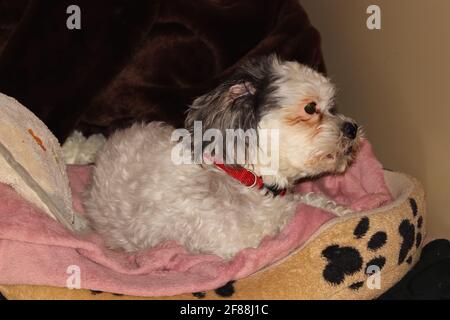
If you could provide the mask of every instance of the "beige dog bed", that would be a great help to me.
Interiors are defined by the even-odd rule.
[[[390,205],[370,212],[358,213],[335,219],[324,225],[318,231],[304,246],[280,262],[249,277],[227,285],[214,291],[181,295],[172,297],[160,297],[156,299],[369,299],[376,298],[395,284],[409,271],[419,258],[425,233],[425,207],[424,192],[420,184],[414,179],[403,174],[385,171],[386,181],[395,199]],[[140,299],[142,298],[123,296],[85,290],[72,290],[59,288],[28,286],[0,286],[0,291],[8,299]],[[338,276],[344,276],[341,283],[332,283],[324,277],[324,271],[334,266]],[[379,274],[370,274],[365,270],[370,266],[378,266],[381,270]],[[348,264],[352,264],[352,271],[348,270]]]
[[[168,297],[158,297],[157,299],[365,299],[375,298],[385,292],[403,277],[419,259],[422,243],[425,236],[425,202],[423,188],[415,179],[400,173],[385,171],[385,180],[395,200],[390,204],[372,211],[357,213],[334,219],[325,224],[301,247],[282,260],[246,278],[209,292],[200,292]],[[59,220],[63,223],[77,216],[69,207],[58,202],[58,196],[67,192],[67,182],[51,180],[55,172],[64,172],[65,167],[61,164],[59,146],[46,129],[44,125],[13,100],[4,96],[0,96],[0,103],[10,106],[10,110],[18,110],[25,117],[13,120],[23,127],[10,127],[0,132],[2,137],[9,137],[0,141],[10,151],[9,160],[3,149],[3,170],[8,165],[11,169],[0,171],[4,182],[17,185],[16,189],[26,198],[41,208],[51,216],[60,215]],[[86,290],[72,290],[60,288],[33,286],[0,286],[0,291],[7,299],[127,299],[136,297],[130,297]],[[43,146],[40,139],[45,137],[53,143]],[[14,168],[19,163],[30,175]],[[49,198],[42,195],[43,191],[52,194]],[[43,147],[53,152],[39,152]],[[9,123],[3,118],[3,129]],[[31,166],[39,160],[42,166]],[[33,145],[29,150],[24,145]],[[11,168],[16,169],[13,175]],[[12,112],[9,117],[16,113]]]

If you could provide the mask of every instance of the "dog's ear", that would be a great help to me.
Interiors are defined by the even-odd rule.
[[[193,142],[202,144],[203,150],[209,150],[215,157],[219,157],[219,161],[226,159],[227,163],[243,164],[241,160],[237,160],[237,155],[228,151],[237,148],[244,148],[245,152],[245,156],[247,160],[255,153],[258,139],[257,130],[259,119],[255,85],[250,81],[241,81],[224,83],[212,91],[196,99],[192,105],[188,113],[185,124],[187,129],[192,133],[194,132],[194,126],[195,122],[201,122],[202,134],[211,129],[218,130],[224,140],[219,143],[217,140],[211,141]],[[227,138],[231,129],[233,135],[232,139]],[[200,154],[194,156],[198,158]],[[196,151],[200,148],[194,148]]]
[[[191,106],[188,112],[185,124],[187,129],[191,129],[195,121],[201,121],[205,130],[212,128],[223,130],[228,129],[257,129],[258,122],[262,108],[270,103],[268,99],[275,87],[272,85],[278,77],[274,72],[274,66],[278,66],[280,62],[275,55],[260,57],[243,62],[226,81],[210,92],[196,99]]]
[[[250,81],[241,80],[232,82],[225,83],[208,93],[196,99],[193,103],[188,111],[185,123],[186,129],[192,130],[195,121],[202,121],[203,130],[213,129],[217,129],[224,133],[228,129],[241,129],[245,130],[252,129],[256,129],[258,124],[258,112],[255,85]]]
[[[270,97],[275,87],[271,85],[276,80],[276,76],[273,71],[273,65],[277,63],[276,56],[271,56],[247,61],[241,65],[229,79],[210,92],[196,99],[193,103],[188,111],[185,123],[186,128],[192,133],[194,132],[194,124],[201,121],[202,131],[203,135],[208,130],[212,129],[219,130],[224,138],[230,131],[234,132],[234,140],[226,140],[223,146],[223,155],[228,159],[233,156],[228,154],[225,146],[236,145],[244,146],[245,150],[247,154],[256,154],[259,142],[258,127],[260,119],[264,111],[272,102]],[[217,147],[217,142],[205,142],[202,146]],[[251,139],[247,138],[251,135]]]
[[[247,81],[242,81],[241,83],[237,84],[234,85],[229,88],[228,94],[228,98],[231,102],[237,99],[250,95],[254,96],[256,92],[256,90],[254,86],[251,82]]]

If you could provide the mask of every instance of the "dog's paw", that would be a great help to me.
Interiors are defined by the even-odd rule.
[[[304,194],[299,193],[295,199],[306,204],[313,207],[319,208],[332,213],[337,216],[341,216],[354,212],[349,208],[339,204],[324,195],[320,193],[311,192]]]

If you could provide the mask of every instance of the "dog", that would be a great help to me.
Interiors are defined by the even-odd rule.
[[[229,260],[244,248],[256,248],[264,237],[277,234],[293,216],[299,203],[304,202],[342,215],[350,211],[319,194],[304,195],[291,192],[297,181],[329,173],[343,173],[355,157],[362,134],[361,128],[351,119],[337,113],[334,106],[335,87],[328,78],[299,62],[283,61],[274,55],[245,62],[229,78],[212,91],[196,99],[189,108],[185,123],[188,134],[193,137],[195,124],[201,124],[203,135],[212,129],[224,134],[229,130],[254,131],[258,137],[252,144],[238,134],[232,144],[242,144],[246,154],[260,155],[260,135],[264,130],[278,133],[277,151],[270,143],[269,154],[278,153],[276,171],[268,173],[262,163],[246,159],[240,164],[227,164],[217,160],[219,153],[227,159],[235,160],[236,156],[227,154],[226,142],[223,147],[215,141],[201,141],[201,146],[209,148],[209,161],[198,162],[207,152],[191,152],[193,163],[176,164],[173,160],[174,147],[180,144],[173,139],[174,128],[163,123],[135,124],[130,128],[114,133],[98,154],[91,185],[86,195],[84,203],[90,224],[102,237],[109,248],[124,250],[131,253],[153,247],[165,241],[173,240],[184,246],[191,253],[214,254]],[[195,149],[195,143],[184,143]]]

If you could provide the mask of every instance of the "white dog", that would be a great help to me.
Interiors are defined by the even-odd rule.
[[[297,180],[326,173],[340,173],[346,169],[357,150],[361,131],[353,121],[335,113],[333,107],[334,87],[329,80],[317,72],[296,62],[285,62],[272,56],[246,62],[235,74],[213,91],[195,100],[188,113],[186,126],[192,133],[195,122],[200,121],[205,132],[209,129],[216,129],[224,133],[229,129],[255,130],[258,135],[264,130],[276,130],[279,134],[278,150],[269,150],[278,152],[278,171],[274,174],[265,174],[261,163],[247,161],[241,165],[199,164],[175,164],[172,159],[173,149],[177,142],[171,139],[174,128],[162,123],[151,123],[147,125],[135,125],[128,129],[117,132],[108,140],[98,156],[91,187],[85,202],[88,215],[94,229],[102,236],[109,247],[132,252],[152,247],[164,241],[175,240],[194,253],[212,253],[228,259],[244,248],[258,246],[263,237],[276,234],[294,214],[300,200],[341,213],[347,211],[319,195],[299,195],[288,192]],[[236,143],[244,143],[246,154],[260,154],[259,140],[254,144],[245,141],[238,135]],[[216,157],[219,149],[228,158],[227,150],[219,148],[211,156]],[[204,146],[221,146],[215,141],[202,144]],[[277,194],[287,189],[285,196]]]

